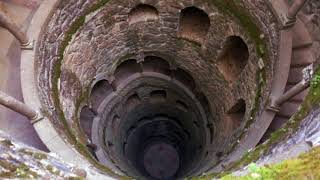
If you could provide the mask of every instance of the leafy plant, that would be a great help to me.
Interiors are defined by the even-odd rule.
[[[311,82],[311,86],[312,88],[316,88],[320,83],[320,75],[315,75]]]

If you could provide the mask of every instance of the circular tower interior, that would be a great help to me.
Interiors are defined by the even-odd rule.
[[[319,3],[310,1],[298,14],[292,23],[288,17],[299,3],[289,1],[266,1],[182,0],[81,0],[55,1],[39,0],[30,12],[27,33],[32,38],[33,48],[21,50],[21,82],[24,101],[41,115],[41,119],[31,122],[41,141],[36,137],[40,149],[56,153],[66,160],[75,163],[94,168],[102,177],[120,179],[141,179],[164,180],[192,178],[219,173],[237,168],[246,153],[255,148],[265,147],[274,140],[274,132],[286,126],[303,107],[318,56],[315,50],[317,46],[315,22],[311,21],[309,12]],[[259,153],[262,157],[268,153]]]

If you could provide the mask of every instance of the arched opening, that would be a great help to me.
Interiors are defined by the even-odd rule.
[[[189,7],[187,8],[186,8],[181,11],[179,27],[179,36],[186,39],[197,42],[201,44],[205,39],[207,34],[210,27],[210,20],[207,14],[202,10],[195,7]]]
[[[182,69],[178,68],[175,72],[174,70],[174,78],[189,88],[189,90],[193,91],[195,89],[196,85],[194,80],[192,76],[188,73]]]
[[[232,133],[235,129],[239,127],[243,121],[246,111],[246,104],[244,100],[242,99],[241,99],[237,101],[235,105],[233,105],[225,115],[225,121],[224,123],[228,130],[227,132]]]
[[[137,73],[139,73],[141,70],[140,66],[137,64],[136,60],[132,59],[125,61],[120,64],[117,68],[114,74],[115,78],[115,81],[113,83],[117,88],[121,83],[122,82],[126,79],[131,75]]]
[[[90,140],[91,140],[91,133],[93,120],[95,116],[95,115],[91,109],[87,106],[84,106],[81,111],[80,114],[80,125],[83,131]]]
[[[248,47],[241,37],[237,36],[230,36],[232,37],[228,37],[224,44],[224,46],[221,55],[219,56],[217,65],[219,70],[227,81],[230,82],[234,82],[239,76],[245,67],[248,61],[249,55]]]
[[[213,138],[213,129],[207,128],[205,123],[209,122],[206,111],[203,106],[209,102],[203,100],[204,95],[196,86],[195,81],[189,72],[181,68],[174,70],[170,69],[170,63],[162,58],[154,56],[146,56],[140,64],[134,59],[123,61],[115,68],[112,86],[116,91],[106,99],[104,109],[99,108],[99,118],[94,119],[100,121],[101,125],[97,130],[92,132],[94,137],[99,136],[92,139],[98,146],[98,150],[102,149],[105,154],[98,154],[102,151],[97,151],[97,155],[99,160],[106,165],[114,168],[118,166],[118,170],[123,170],[130,173],[130,176],[137,177],[146,177],[146,179],[176,179],[183,177],[200,166],[200,162],[204,159],[204,154],[207,149],[206,144],[209,143],[209,132]],[[162,159],[170,161],[176,167],[169,167],[165,162],[157,164],[158,160],[155,155],[160,155],[163,153]],[[154,151],[153,146],[162,147]],[[167,153],[176,155],[173,156],[167,156]],[[160,171],[164,174],[153,174]],[[135,81],[140,78],[143,81]],[[108,162],[103,161],[107,158]]]
[[[143,63],[143,71],[148,72],[156,72],[161,73],[166,75],[170,75],[171,69],[170,71],[170,66],[168,62],[161,58],[153,56],[146,56]]]
[[[129,25],[132,24],[139,22],[143,22],[153,20],[157,20],[158,18],[158,12],[156,8],[150,5],[143,4],[139,4],[141,5],[138,5],[134,8],[133,8],[129,14]]]
[[[115,115],[112,119],[112,127],[113,131],[116,131],[118,125],[120,121],[120,117],[117,115]]]
[[[126,110],[129,111],[139,104],[141,103],[141,99],[140,98],[137,94],[134,94],[132,95],[127,99],[126,104]]]
[[[97,110],[99,106],[105,97],[113,91],[111,84],[106,80],[102,80],[98,82],[97,82],[92,89],[90,97],[90,101],[91,103],[92,109]]]

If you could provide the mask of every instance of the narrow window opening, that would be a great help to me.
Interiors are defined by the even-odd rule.
[[[109,95],[113,91],[112,87],[107,80],[102,80],[98,82],[97,82],[92,89],[90,97],[90,101],[93,109],[96,110],[97,110],[99,106],[105,97]]]
[[[86,107],[83,107],[80,113],[80,125],[83,131],[90,140],[91,140],[91,132],[93,120],[95,116],[95,115],[92,111],[88,106],[84,106]]]
[[[236,104],[227,112],[226,117],[226,126],[228,126],[230,131],[233,131],[239,127],[243,121],[245,115],[246,109],[246,104],[244,100],[243,99],[239,99]]]
[[[125,104],[126,106],[126,108],[128,112],[139,104],[141,103],[141,99],[140,98],[137,94],[134,94],[130,96],[127,100]]]

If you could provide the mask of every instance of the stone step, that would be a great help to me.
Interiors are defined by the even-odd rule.
[[[280,111],[277,115],[284,118],[287,117],[287,118],[291,118],[291,117],[297,110],[301,103],[302,102],[287,101],[289,102],[286,102],[281,106]]]
[[[312,45],[312,40],[309,34],[309,33],[306,28],[302,21],[299,19],[298,18],[293,28],[293,49],[303,48],[308,46]]]
[[[264,143],[265,141],[269,139],[273,132],[274,132],[279,129],[283,127],[283,125],[291,118],[289,117],[284,117],[280,115],[276,115],[271,123],[269,127],[261,139],[259,143],[260,144]]]
[[[97,110],[99,106],[105,98],[107,96],[111,93],[113,92],[113,91],[110,85],[105,81],[102,81],[97,84],[96,84],[91,93],[90,100],[92,107],[95,110]]]
[[[301,48],[293,51],[291,65],[293,67],[299,67],[304,66],[304,67],[315,62],[316,60],[313,55],[309,48]]]
[[[287,91],[302,80],[303,76],[302,70],[309,65],[316,61],[310,49],[313,43],[313,41],[303,21],[298,18],[293,28],[292,56],[289,73],[288,80],[286,84],[285,92]],[[283,104],[280,109],[280,112],[277,113],[269,127],[269,128],[261,141],[262,142],[269,138],[271,133],[282,127],[283,124],[289,120],[292,116],[296,112],[303,101],[308,92],[308,89],[304,90],[304,91],[293,97]]]
[[[273,132],[277,130],[278,129],[282,128],[282,127],[289,119],[289,118],[276,115],[274,119],[270,125],[269,130]]]
[[[92,110],[90,109],[86,106],[81,110],[80,117],[80,124],[82,128],[82,129],[88,137],[90,140],[91,138],[91,131],[93,120],[95,116],[94,112],[90,111]]]

